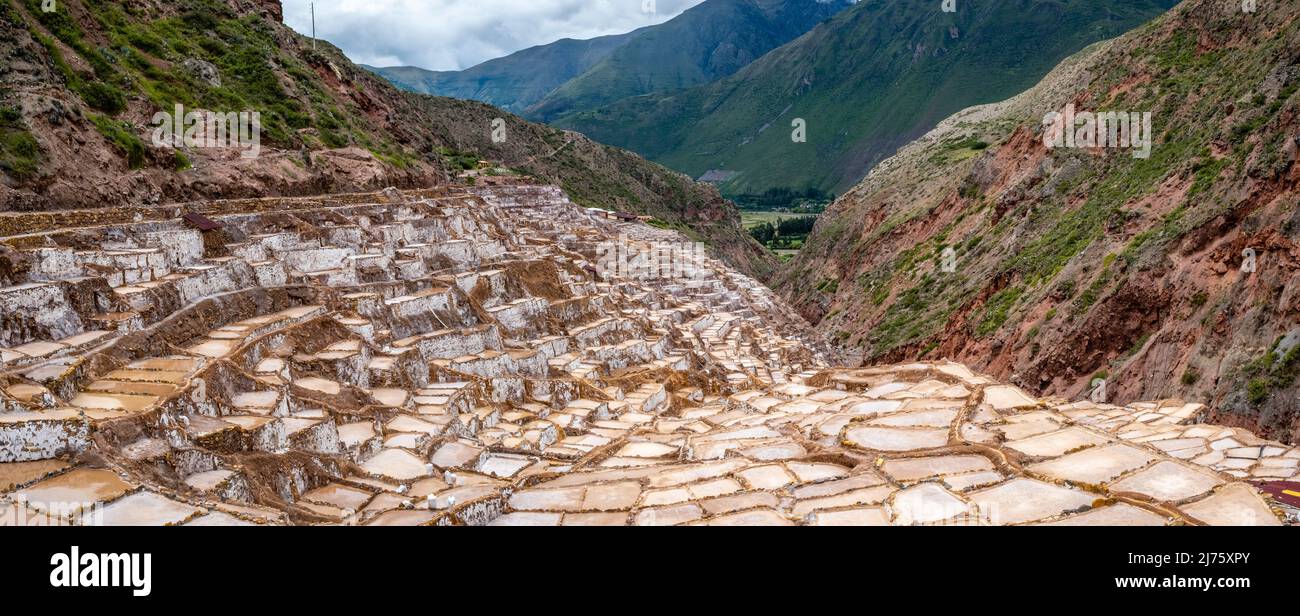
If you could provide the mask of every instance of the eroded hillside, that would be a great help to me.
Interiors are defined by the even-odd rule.
[[[1300,214],[1297,210],[1297,114],[1300,110],[1300,29],[1294,4],[1269,2],[1250,14],[1235,0],[1187,1],[1150,25],[1073,57],[1032,90],[1006,103],[964,111],[890,160],[832,206],[791,268],[782,274],[777,287],[804,315],[846,347],[861,351],[870,362],[947,356],[1044,394],[1087,396],[1103,378],[1108,400],[1125,401],[1176,396],[1212,401],[1212,419],[1293,442],[1300,434],[1299,373]],[[1082,111],[1150,113],[1155,137],[1149,158],[1136,157],[1132,148],[1052,148],[1044,144],[1044,118],[1071,105]]]

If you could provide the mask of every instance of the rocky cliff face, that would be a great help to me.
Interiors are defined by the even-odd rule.
[[[775,260],[744,234],[736,210],[711,188],[632,155],[556,130],[530,124],[489,106],[403,93],[351,63],[334,46],[302,37],[281,24],[282,10],[276,0],[185,0],[174,2],[93,3],[69,0],[47,14],[38,0],[0,0],[0,211],[106,207],[235,197],[282,196],[444,184],[468,161],[482,159],[567,186],[583,204],[645,213],[693,232],[746,272],[765,276]],[[194,147],[153,138],[159,113],[207,112],[259,112],[260,132],[256,158],[243,147]]]
[[[283,8],[280,0],[254,0],[254,3],[260,6],[266,13],[269,17],[278,22],[283,22]]]
[[[777,282],[782,293],[840,343],[872,360],[951,357],[1046,395],[1089,396],[1104,379],[1104,397],[1119,402],[1177,396],[1213,401],[1213,421],[1247,427],[1274,438],[1295,441],[1300,432],[1297,341],[1300,337],[1300,212],[1297,208],[1297,119],[1300,115],[1300,29],[1295,5],[1274,4],[1246,13],[1236,0],[1197,0],[1184,3],[1149,26],[1084,51],[1058,68],[1037,87],[1009,102],[963,111],[885,163],[832,207],[819,223],[803,252]],[[1150,119],[1155,140],[1146,158],[1134,147],[1086,147],[1088,134],[1069,144],[1044,145],[1045,118],[1071,109]]]

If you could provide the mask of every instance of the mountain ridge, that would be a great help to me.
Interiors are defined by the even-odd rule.
[[[410,67],[367,67],[408,91],[477,100],[494,104],[534,121],[548,122],[571,113],[603,105],[625,97],[680,88],[729,75],[769,51],[851,5],[850,0],[706,0],[663,23],[643,27],[628,33],[585,40],[563,39],[510,54],[461,71],[431,71]]]
[[[562,39],[549,44],[535,46],[458,71],[432,71],[412,66],[378,67],[360,65],[407,91],[485,102],[517,114],[522,112],[559,86],[590,68],[643,29],[639,29],[625,34],[605,36],[587,40]]]
[[[856,183],[873,165],[953,113],[972,104],[1002,100],[1031,86],[1062,59],[1090,43],[1118,35],[1167,9],[1175,0],[1111,3],[1099,8],[1095,2],[1023,0],[962,2],[955,13],[887,0],[864,0],[728,77],[710,83],[663,94],[629,98],[602,109],[568,115],[555,124],[641,154],[698,178],[711,169],[728,171],[733,177],[719,184],[727,194],[758,193],[770,188],[813,189],[839,193]],[[807,143],[790,140],[794,119],[806,121]]]

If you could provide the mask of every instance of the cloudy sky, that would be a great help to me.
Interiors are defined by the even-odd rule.
[[[412,65],[435,70],[458,70],[525,48],[565,38],[582,39],[627,32],[637,28],[666,21],[703,0],[316,0],[316,35],[340,47],[353,61],[376,66]],[[299,32],[310,34],[310,0],[282,0],[285,22]]]

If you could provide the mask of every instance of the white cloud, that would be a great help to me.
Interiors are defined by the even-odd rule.
[[[549,43],[562,38],[582,39],[627,32],[642,26],[662,23],[703,0],[319,0],[315,1],[317,36],[340,47],[354,61],[377,66],[412,65],[435,70],[458,70],[535,45]],[[311,32],[310,0],[283,0],[285,23],[306,35]]]

